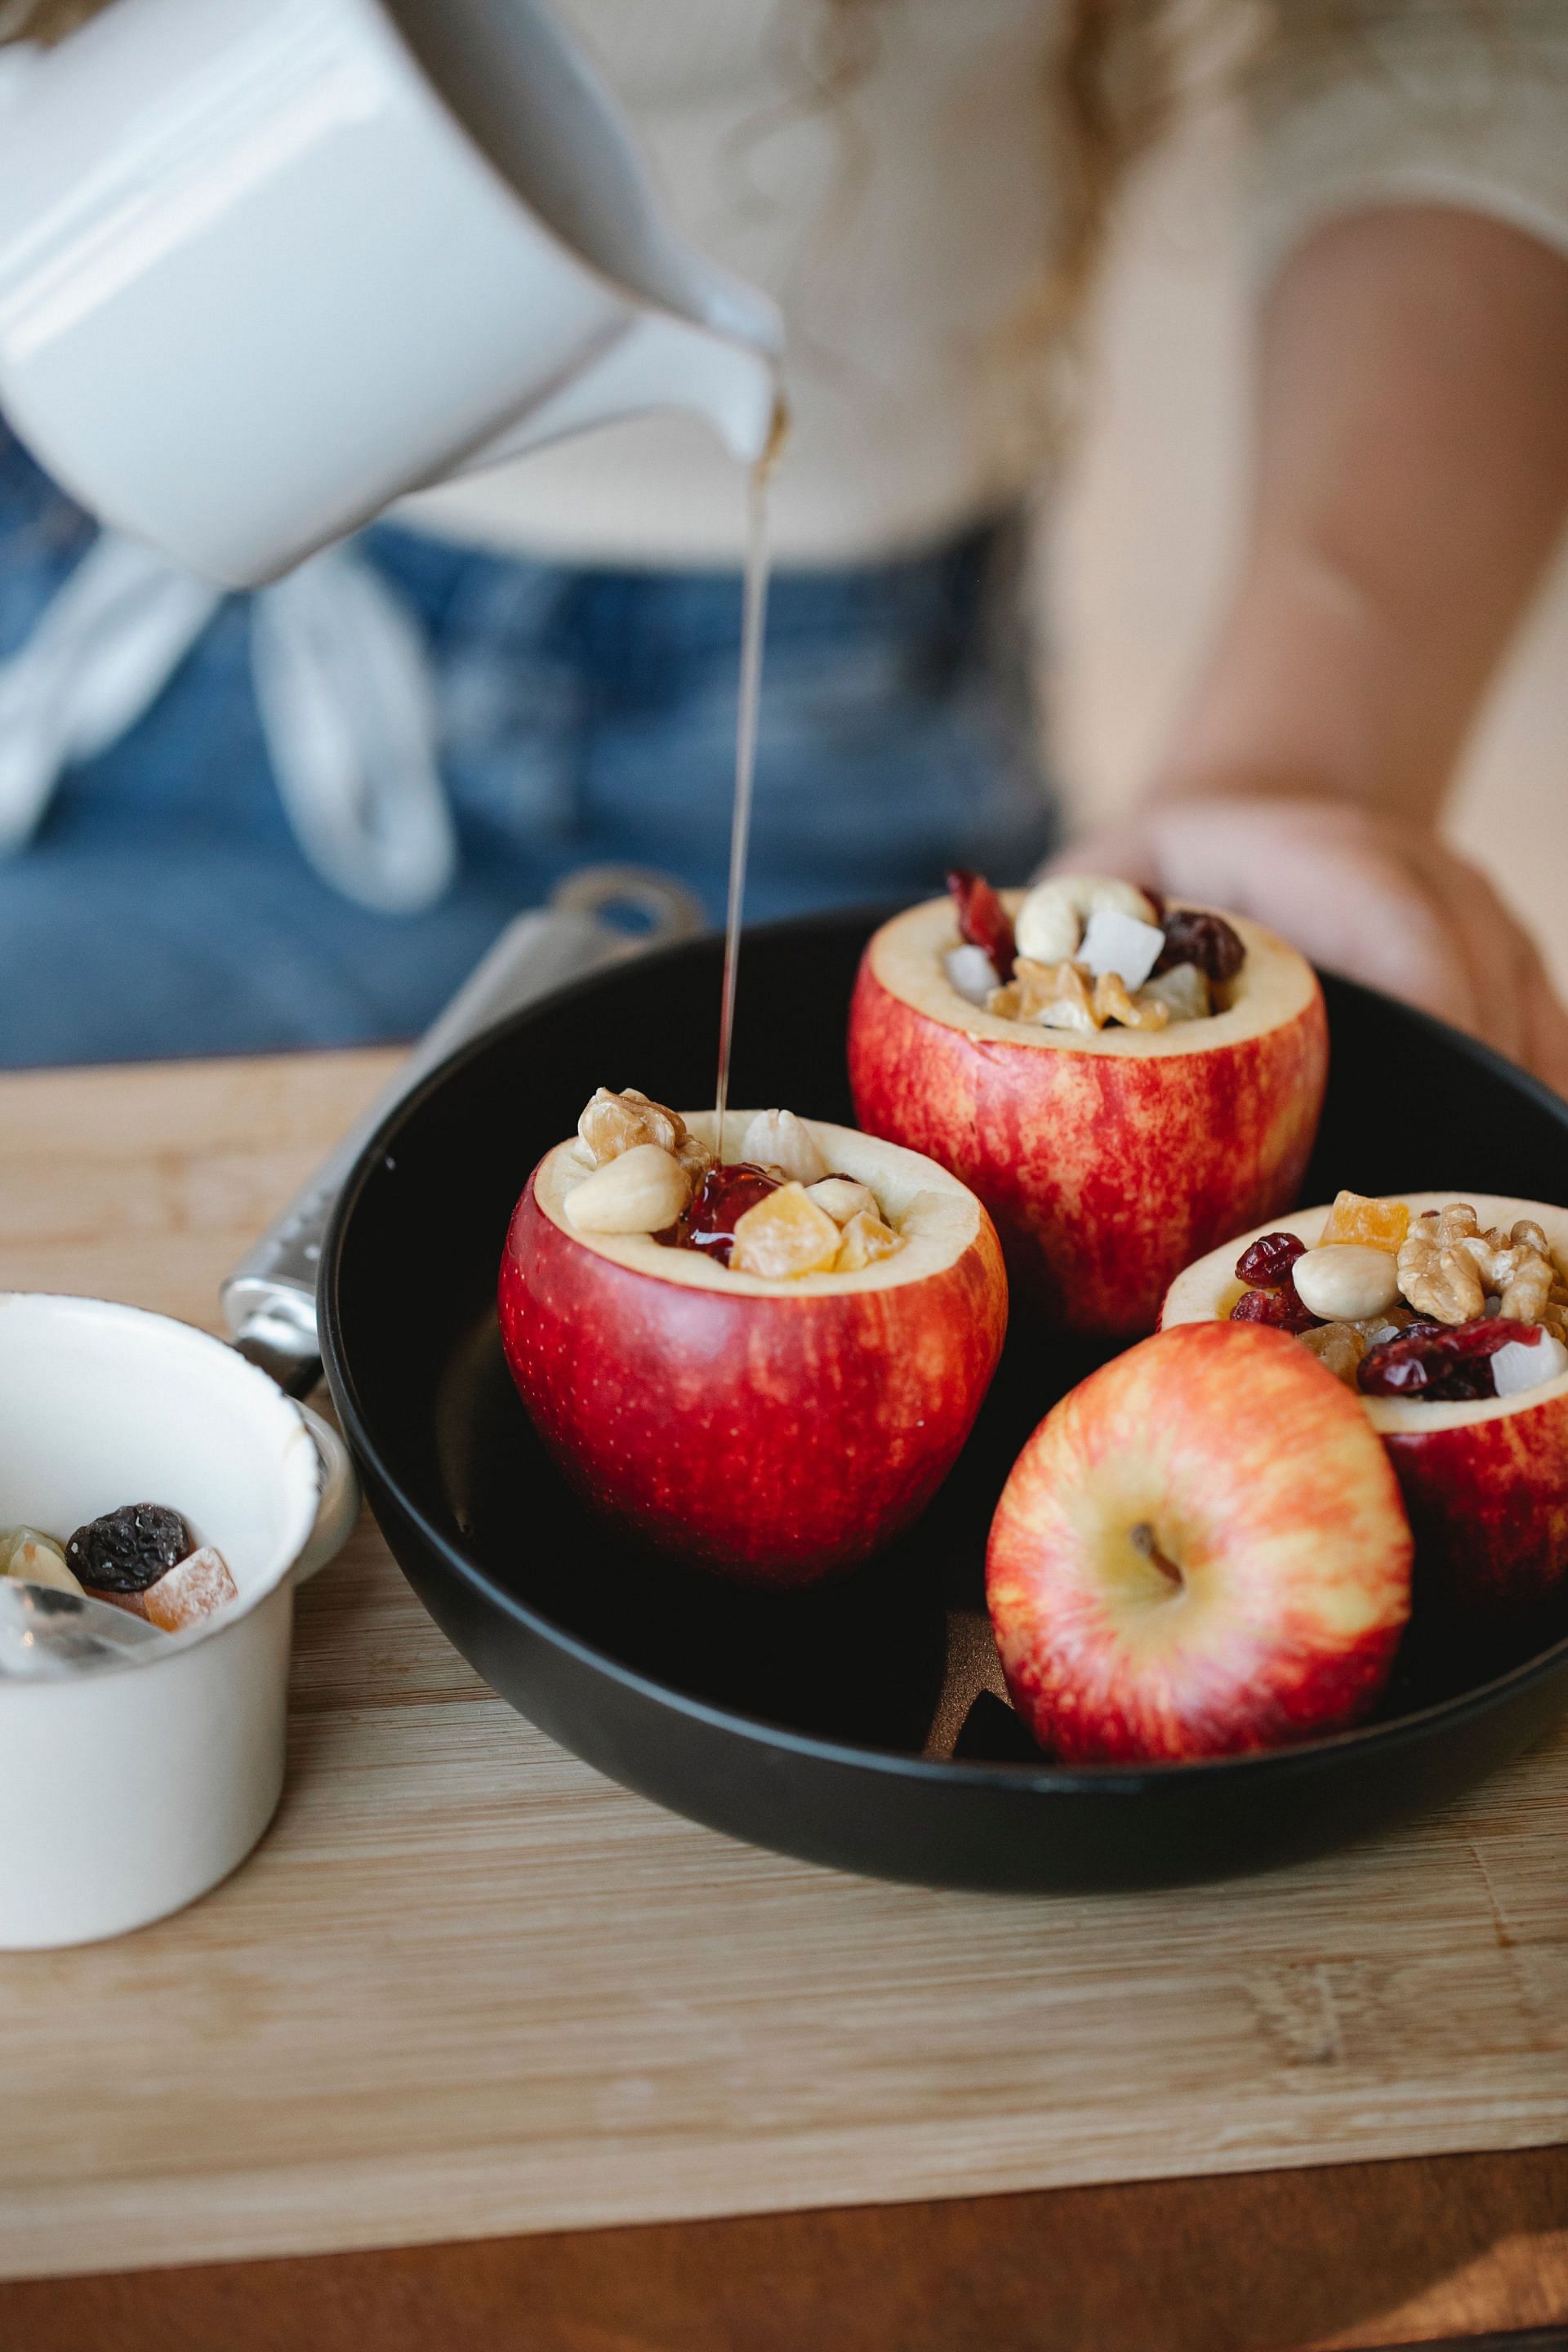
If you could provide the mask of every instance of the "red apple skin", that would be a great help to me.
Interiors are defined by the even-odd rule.
[[[1327,1076],[1328,1030],[1321,992],[1282,1025],[1222,1047],[1161,1058],[1108,1058],[977,1039],[910,1004],[879,981],[868,948],[858,978],[849,1023],[848,1066],[858,1125],[939,1160],[975,1192],[997,1222],[1012,1277],[1060,1328],[1131,1338],[1153,1329],[1166,1286],[1184,1265],[1228,1236],[1284,1210],[1298,1197],[1318,1124]]]
[[[1543,1618],[1562,1589],[1568,1562],[1568,1401],[1559,1397],[1530,1408],[1527,1400],[1506,1417],[1426,1435],[1388,1433],[1383,1438],[1398,1479],[1417,1545],[1417,1604],[1424,1619],[1468,1632],[1526,1633]]]
[[[999,1359],[1006,1319],[1006,1284],[997,1236],[984,1214],[976,1238],[950,1267],[903,1286],[845,1294],[760,1298],[682,1286],[611,1262],[565,1233],[538,1206],[531,1177],[514,1214],[501,1264],[499,1305],[506,1357],[524,1404],[562,1470],[594,1505],[618,1517],[642,1538],[753,1584],[781,1588],[807,1585],[878,1550],[924,1510],[963,1446]]]
[[[1068,1762],[1191,1759],[1274,1747],[1335,1731],[1364,1717],[1384,1685],[1409,1612],[1412,1542],[1390,1464],[1353,1396],[1286,1334],[1258,1326],[1209,1323],[1173,1328],[1113,1360],[1065,1397],[1033,1433],[1013,1469],[994,1519],[987,1556],[987,1599],[1010,1693],[1041,1746]],[[1140,1522],[1188,1572],[1186,1590],[1168,1591],[1134,1549],[1130,1528]]]

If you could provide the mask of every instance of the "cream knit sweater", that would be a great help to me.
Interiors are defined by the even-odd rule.
[[[1046,268],[1053,211],[1053,170],[1041,85],[1060,26],[1056,0],[883,0],[869,59],[844,94],[823,94],[821,40],[828,0],[560,0],[562,12],[627,105],[678,224],[702,250],[773,294],[785,316],[794,435],[773,496],[773,547],[784,563],[838,564],[918,548],[1023,495],[1038,468],[1037,443],[1026,429],[1039,355],[1006,335]],[[1501,215],[1568,252],[1568,0],[1349,0],[1350,27],[1325,40],[1319,13],[1279,0],[1279,27],[1250,78],[1257,165],[1251,225],[1261,273],[1321,219],[1364,205],[1418,199]],[[695,421],[661,416],[627,424],[405,502],[399,519],[462,541],[586,562],[683,566],[737,560],[744,501],[736,468]]]

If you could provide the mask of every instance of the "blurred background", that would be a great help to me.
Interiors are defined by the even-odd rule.
[[[1215,100],[1196,109],[1131,183],[1093,306],[1089,376],[1080,431],[1053,524],[1041,532],[1038,583],[1047,696],[1063,793],[1081,822],[1131,807],[1142,791],[1197,675],[1234,580],[1245,519],[1251,345],[1244,261],[1248,169],[1241,110]],[[1568,864],[1568,549],[1563,550],[1490,695],[1458,773],[1445,821],[1446,836],[1496,880],[1535,933],[1560,990],[1568,988],[1568,929],[1562,913]]]

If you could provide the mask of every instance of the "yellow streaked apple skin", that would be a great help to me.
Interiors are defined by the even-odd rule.
[[[500,1265],[499,1306],[506,1358],[527,1410],[561,1467],[588,1499],[643,1537],[750,1583],[782,1588],[808,1584],[880,1549],[923,1510],[958,1456],[994,1371],[1006,1324],[1006,1283],[995,1230],[982,1212],[975,1236],[950,1265],[906,1284],[826,1294],[798,1285],[764,1297],[689,1286],[610,1261],[566,1232],[541,1209],[531,1176],[513,1216]]]
[[[1062,1328],[1129,1338],[1152,1330],[1165,1288],[1182,1266],[1228,1235],[1287,1207],[1297,1198],[1319,1121],[1328,1067],[1327,1020],[1321,993],[1314,990],[1296,1015],[1260,1034],[1187,1055],[1112,1058],[976,1037],[924,1012],[886,985],[877,971],[873,940],[861,964],[850,1015],[848,1056],[857,1118],[863,1128],[935,1159],[977,1192],[997,1223],[1013,1276]]]
[[[1010,1475],[993,1521],[987,1557],[987,1600],[1010,1694],[1041,1746],[1068,1761],[1193,1759],[1272,1747],[1326,1734],[1363,1718],[1383,1689],[1409,1613],[1412,1540],[1392,1467],[1355,1398],[1289,1336],[1259,1326],[1191,1324],[1155,1336],[1103,1366],[1060,1402],[1030,1437]],[[1180,1566],[1175,1580],[1151,1554]]]

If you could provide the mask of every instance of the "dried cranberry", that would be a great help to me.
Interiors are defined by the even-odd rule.
[[[1298,1258],[1304,1254],[1305,1245],[1294,1234],[1277,1232],[1258,1237],[1237,1259],[1235,1271],[1237,1278],[1253,1286],[1275,1286],[1286,1279]]]
[[[1163,927],[1165,944],[1153,968],[1156,975],[1188,961],[1198,966],[1212,983],[1223,983],[1235,977],[1245,961],[1246,951],[1243,941],[1234,929],[1219,916],[1195,909],[1179,908],[1164,917]]]
[[[1298,1335],[1317,1326],[1321,1319],[1306,1307],[1297,1293],[1292,1280],[1288,1277],[1276,1286],[1252,1288],[1233,1306],[1230,1320],[1258,1322]]]
[[[751,1162],[715,1165],[707,1171],[675,1234],[676,1244],[701,1251],[727,1265],[732,1250],[734,1228],[741,1216],[779,1187],[780,1180]]]
[[[995,891],[982,876],[966,869],[954,869],[946,876],[947,887],[957,909],[961,935],[965,943],[979,947],[989,956],[1001,982],[1012,979],[1017,952],[1013,924]]]
[[[68,1563],[82,1585],[91,1590],[125,1593],[142,1591],[195,1549],[188,1526],[179,1513],[166,1507],[145,1503],[126,1506],[78,1528],[66,1545]]]
[[[1455,1327],[1422,1321],[1368,1350],[1357,1371],[1362,1391],[1373,1395],[1415,1397],[1433,1402],[1468,1402],[1496,1396],[1490,1357],[1511,1341],[1538,1344],[1540,1327],[1500,1317],[1482,1317]]]

